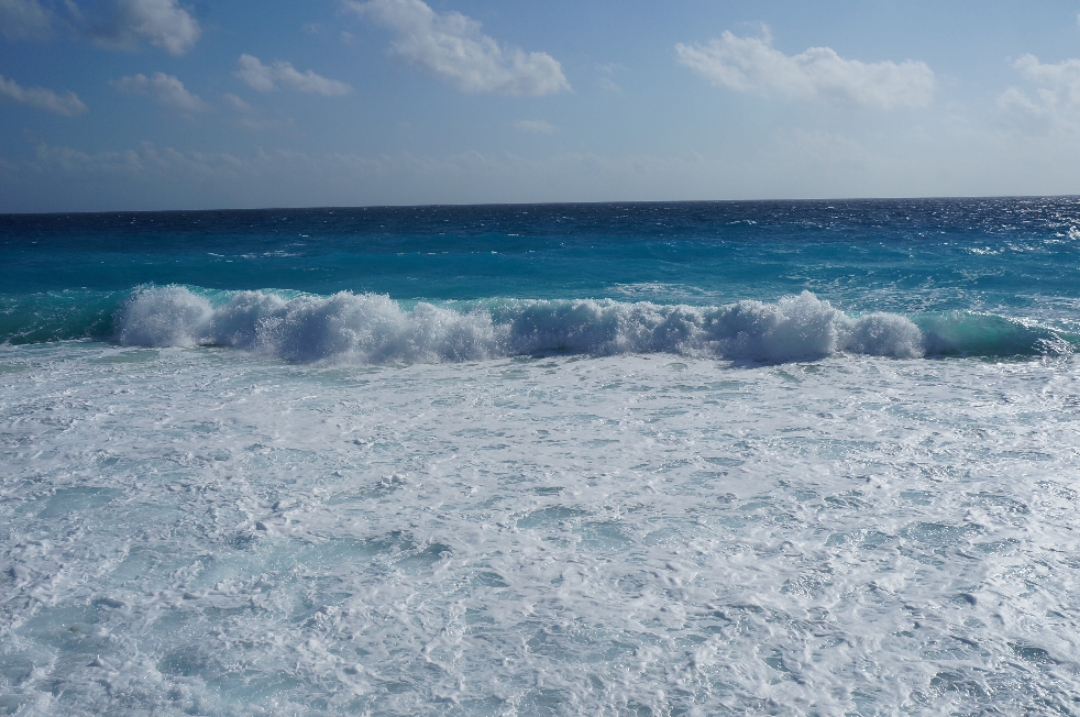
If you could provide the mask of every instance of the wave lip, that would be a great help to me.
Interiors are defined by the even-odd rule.
[[[333,361],[361,363],[476,361],[505,356],[562,353],[614,354],[663,352],[710,357],[777,362],[819,358],[840,352],[911,358],[925,354],[923,332],[911,320],[893,313],[851,317],[808,292],[771,303],[749,300],[722,307],[663,306],[647,302],[624,303],[611,300],[507,300],[462,311],[421,303],[409,311],[384,295],[341,293],[326,297],[304,295],[289,299],[268,291],[236,291],[220,304],[183,286],[141,288],[132,294],[119,313],[117,337],[121,344],[158,347],[209,344],[228,346],[299,362]]]

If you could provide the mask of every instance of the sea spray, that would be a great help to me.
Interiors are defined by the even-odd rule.
[[[1029,356],[1070,354],[1080,342],[1080,335],[1027,320],[963,311],[921,313],[908,316],[883,312],[851,315],[808,293],[771,302],[748,300],[717,307],[586,299],[578,300],[494,299],[448,303],[400,302],[383,295],[342,292],[327,296],[268,290],[231,292],[183,286],[142,287],[129,292],[58,292],[0,298],[0,343],[16,345],[69,340],[105,340],[131,346],[160,347],[224,346],[301,363],[323,361],[360,364],[475,361],[505,356],[556,353],[601,355],[663,353],[745,360],[792,361],[845,353],[911,358],[921,356]]]
[[[477,306],[466,312],[421,302],[408,311],[386,296],[340,292],[329,297],[303,296],[287,299],[268,292],[238,291],[218,305],[184,287],[147,287],[134,292],[119,314],[118,340],[123,345],[160,347],[205,344],[222,345],[301,362],[320,361],[358,363],[475,361],[504,356],[556,353],[604,355],[643,353],[669,353],[743,360],[784,361],[819,358],[841,352],[910,358],[923,355],[922,332],[903,316],[880,314],[852,318],[808,292],[772,303],[750,300],[723,307],[662,306],[648,302],[623,303],[611,300],[506,300],[489,309]]]

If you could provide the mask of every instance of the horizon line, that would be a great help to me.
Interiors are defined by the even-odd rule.
[[[55,211],[22,211],[0,212],[0,217],[142,214],[297,211],[347,211],[393,209],[446,209],[573,206],[577,207],[615,205],[739,204],[789,204],[875,202],[954,201],[1080,199],[1080,194],[1055,194],[1045,195],[1035,195],[936,196],[808,198],[754,199],[635,200],[516,202],[437,203],[411,204],[333,205],[236,207],[161,209],[122,209]]]

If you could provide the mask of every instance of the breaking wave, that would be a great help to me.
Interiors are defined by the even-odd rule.
[[[118,339],[123,344],[145,346],[223,345],[301,362],[330,360],[357,363],[477,361],[505,356],[551,353],[610,354],[665,352],[739,359],[782,361],[826,356],[841,351],[900,357],[922,356],[923,335],[916,325],[899,315],[877,314],[852,319],[808,292],[773,304],[747,300],[727,307],[707,308],[590,300],[564,301],[508,300],[463,311],[421,303],[408,311],[384,295],[339,293],[329,297],[301,296],[288,299],[272,293],[246,291],[235,294],[219,306],[183,287],[141,289],[125,304],[120,317]]]
[[[993,315],[950,312],[912,316],[884,313],[851,316],[807,292],[771,303],[751,299],[715,308],[606,300],[490,300],[442,306],[422,302],[410,307],[382,295],[343,292],[328,296],[262,291],[214,292],[181,286],[150,287],[127,292],[79,298],[75,295],[37,295],[0,306],[0,335],[6,344],[93,338],[146,347],[225,346],[296,362],[397,363],[476,361],[509,356],[559,353],[600,355],[665,352],[693,356],[777,362],[819,358],[839,353],[909,358],[944,355],[1012,356],[1071,353],[1077,339],[1049,329]]]

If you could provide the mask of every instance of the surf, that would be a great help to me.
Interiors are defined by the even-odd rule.
[[[818,359],[840,353],[901,358],[964,356],[1030,356],[1070,354],[1080,342],[1080,337],[1029,321],[975,312],[953,311],[906,315],[884,312],[849,314],[807,291],[773,301],[745,300],[718,306],[665,305],[648,301],[627,302],[608,299],[543,300],[497,298],[465,302],[400,302],[382,294],[338,292],[328,296],[271,290],[219,291],[178,285],[137,287],[129,292],[58,292],[5,299],[0,319],[0,340],[9,345],[68,340],[95,340],[152,348],[221,346],[300,363],[324,362],[362,364],[409,363],[449,363],[538,354],[576,354],[607,355],[665,353],[696,357],[777,362]]]

